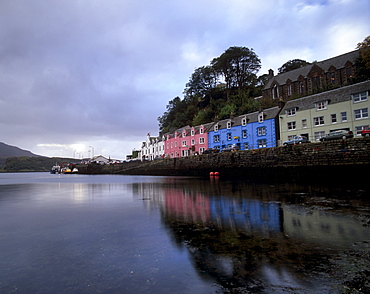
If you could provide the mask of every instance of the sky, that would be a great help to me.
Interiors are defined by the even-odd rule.
[[[163,114],[169,101],[178,96],[182,98],[185,85],[196,68],[210,64],[212,59],[220,56],[224,51],[233,46],[241,46],[253,49],[261,61],[260,75],[267,73],[270,68],[276,72],[288,60],[299,58],[310,62],[324,60],[356,49],[357,44],[370,35],[370,0],[46,0],[0,0],[0,142],[19,147],[43,156],[56,157],[82,158],[100,155],[122,160],[135,149],[139,149],[147,134],[158,137],[159,129],[157,118]]]

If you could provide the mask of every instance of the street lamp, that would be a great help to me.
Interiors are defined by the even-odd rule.
[[[89,146],[90,149],[91,147],[92,154],[91,158],[95,157],[94,156],[94,147],[93,146]]]

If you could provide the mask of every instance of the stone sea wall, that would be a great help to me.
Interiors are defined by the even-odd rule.
[[[164,175],[193,176],[209,176],[210,172],[219,172],[222,177],[266,178],[264,177],[301,178],[309,177],[319,179],[323,177],[335,179],[343,178],[351,180],[368,178],[370,163],[370,138],[355,138],[355,139],[313,143],[290,146],[214,154],[207,154],[182,158],[167,158],[148,162],[132,162],[107,166],[96,167],[95,172],[90,168],[90,172],[85,166],[85,173],[109,173],[132,175]],[[80,172],[84,174],[84,169],[79,167]]]

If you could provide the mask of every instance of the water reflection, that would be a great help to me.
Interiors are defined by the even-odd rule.
[[[357,196],[363,192],[353,194],[355,199],[343,198],[342,190],[332,194],[325,187],[274,185],[245,185],[241,183],[212,183],[194,181],[185,183],[180,180],[174,184],[173,179],[159,187],[148,187],[145,183],[138,186],[142,199],[151,200],[160,206],[163,220],[177,246],[188,249],[195,267],[203,277],[211,278],[228,293],[241,291],[275,293],[334,293],[338,293],[345,288],[346,280],[339,274],[346,274],[351,268],[334,266],[353,248],[353,244],[361,244],[362,253],[366,252],[365,257],[369,253],[367,244],[370,240],[370,232],[367,218],[356,217],[370,212],[369,204]],[[366,259],[354,265],[355,269],[370,260]]]

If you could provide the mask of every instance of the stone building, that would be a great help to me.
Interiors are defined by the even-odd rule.
[[[359,51],[356,50],[345,54],[322,61],[313,63],[294,70],[279,74],[275,76],[273,70],[269,69],[269,80],[262,91],[262,95],[264,98],[288,100],[336,88],[342,86],[348,85],[355,72],[354,64],[355,60],[359,55]]]

